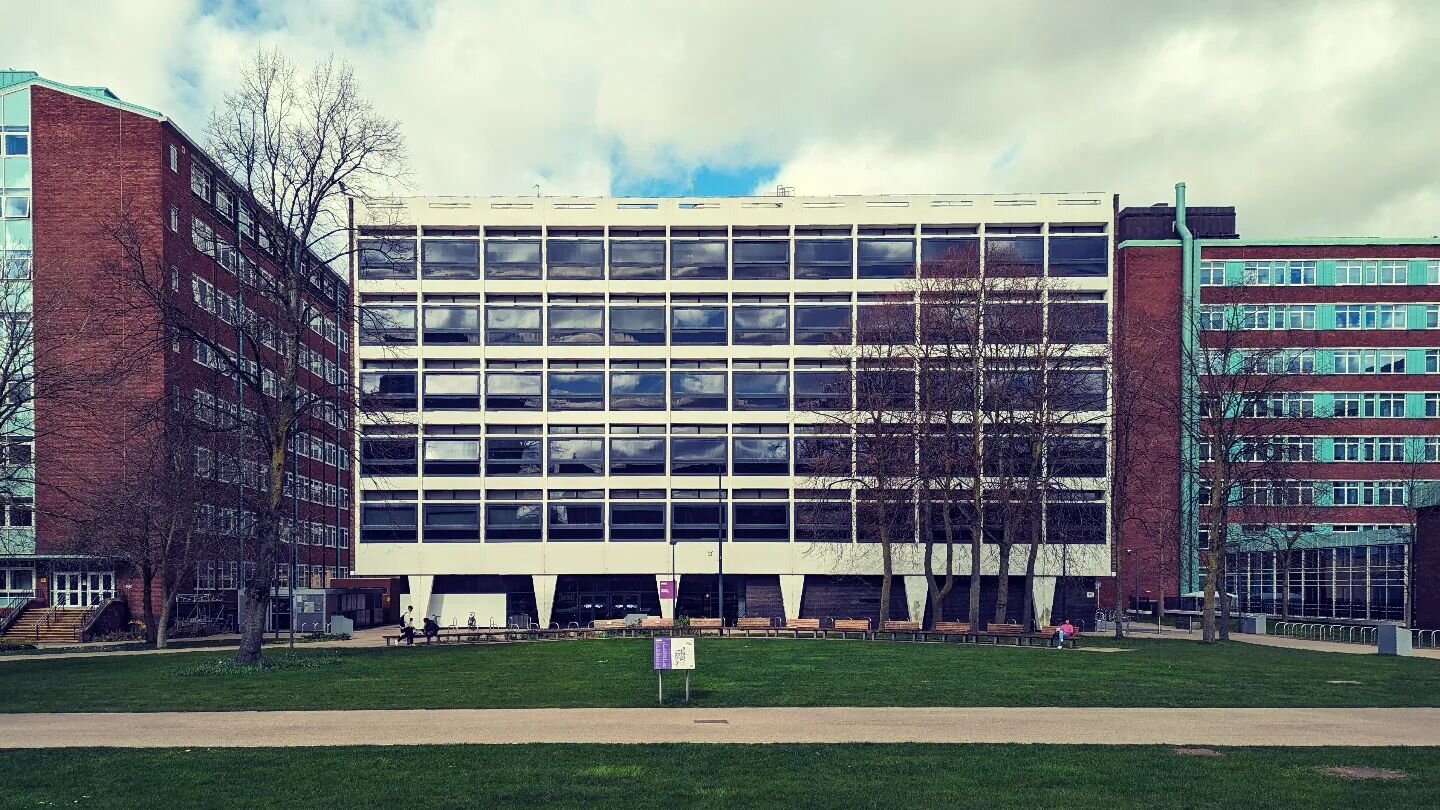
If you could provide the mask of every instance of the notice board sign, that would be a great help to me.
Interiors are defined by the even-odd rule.
[[[653,669],[658,670],[695,670],[695,638],[655,637],[653,641]]]

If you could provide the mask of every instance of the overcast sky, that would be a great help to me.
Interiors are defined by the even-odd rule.
[[[304,64],[330,50],[353,64],[368,96],[403,125],[411,150],[414,194],[477,194],[588,194],[769,193],[781,182],[801,194],[938,192],[1115,191],[1131,206],[1171,199],[1174,181],[1186,180],[1196,204],[1235,204],[1243,236],[1440,235],[1440,3],[1417,0],[1306,3],[1202,2],[800,2],[483,2],[468,0],[423,2],[130,0],[111,2],[8,3],[3,67],[32,69],[60,82],[107,85],[124,99],[164,111],[197,138],[210,108],[257,45],[278,45]]]

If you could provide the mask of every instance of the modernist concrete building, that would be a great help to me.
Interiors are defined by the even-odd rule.
[[[1187,390],[1185,376],[1204,375],[1217,356],[1184,370],[1185,344],[1197,346],[1196,359],[1221,351],[1252,354],[1255,380],[1275,379],[1263,401],[1247,402],[1245,418],[1284,426],[1245,432],[1281,451],[1271,454],[1273,478],[1246,480],[1232,492],[1227,585],[1242,610],[1275,614],[1302,616],[1376,621],[1407,620],[1412,562],[1407,558],[1417,492],[1440,477],[1440,269],[1440,238],[1377,238],[1259,239],[1238,237],[1234,208],[1188,209],[1191,255],[1178,236],[1174,206],[1122,209],[1118,219],[1117,351],[1120,367],[1134,370],[1134,384],[1178,404]],[[1191,480],[1195,466],[1181,463],[1181,408],[1152,413],[1136,424],[1129,506],[1116,551],[1125,561],[1117,585],[1126,597],[1151,602],[1198,591],[1203,585],[1207,518],[1216,501]],[[1240,464],[1264,462],[1265,449],[1238,448]],[[1213,461],[1214,449],[1195,447],[1199,464]],[[1289,554],[1290,582],[1284,582],[1281,554]]]
[[[693,198],[408,198],[355,206],[356,285],[361,309],[356,371],[362,388],[357,575],[405,577],[407,607],[455,623],[501,624],[518,617],[561,626],[636,613],[714,617],[722,606],[726,617],[877,617],[881,555],[848,488],[844,505],[820,521],[805,505],[815,494],[806,458],[825,433],[827,398],[847,372],[848,350],[880,307],[913,304],[916,280],[927,262],[954,252],[1041,282],[1050,324],[1088,322],[1092,355],[1075,381],[1094,395],[1087,445],[1096,459],[1066,495],[1092,522],[1041,559],[1032,591],[1040,620],[1058,608],[1089,616],[1098,578],[1109,575],[1106,370],[1115,197],[1109,193],[1063,194]],[[907,540],[896,550],[891,616],[920,618],[928,608],[917,545]],[[993,611],[998,559],[986,546],[982,615]],[[948,618],[964,617],[968,591],[963,579],[945,602]],[[1015,595],[1008,614],[1017,619],[1022,599]]]
[[[144,245],[164,267],[166,293],[197,331],[233,343],[237,316],[268,322],[271,314],[259,283],[277,268],[268,219],[223,176],[193,140],[163,114],[122,100],[105,88],[64,85],[26,71],[0,72],[0,258],[7,324],[19,319],[34,331],[5,330],[7,340],[20,333],[34,338],[28,350],[6,349],[7,408],[3,409],[4,517],[0,532],[0,628],[22,636],[35,624],[20,614],[40,615],[73,640],[76,622],[86,611],[121,598],[139,615],[142,592],[127,564],[87,546],[75,536],[77,521],[95,519],[94,506],[145,442],[178,442],[154,408],[182,409],[217,432],[195,439],[194,473],[207,491],[198,519],[203,534],[219,538],[216,553],[203,560],[177,618],[234,618],[237,583],[243,578],[238,537],[254,525],[247,499],[258,497],[264,463],[225,444],[219,423],[256,404],[257,391],[243,396],[210,345],[190,339],[163,339],[161,307],[135,302],[106,268],[123,259],[109,227],[123,212]],[[349,573],[352,488],[347,450],[353,445],[346,412],[306,418],[290,486],[299,548],[295,580],[317,586]],[[302,339],[308,359],[300,383],[307,391],[344,383],[351,367],[348,330],[342,323],[350,308],[350,285],[328,268],[317,272],[310,295],[322,317]],[[126,353],[134,355],[124,374],[92,380],[85,391],[62,391],[48,368],[96,372]],[[33,394],[22,369],[38,366]],[[278,574],[291,581],[288,564]]]

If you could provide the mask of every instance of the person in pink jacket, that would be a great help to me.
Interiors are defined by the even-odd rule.
[[[1059,627],[1057,633],[1058,642],[1057,649],[1064,649],[1064,644],[1066,639],[1074,636],[1078,631],[1067,616]]]

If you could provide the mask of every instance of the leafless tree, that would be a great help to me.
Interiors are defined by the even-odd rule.
[[[236,662],[249,664],[259,661],[267,604],[277,584],[276,565],[283,559],[288,538],[282,530],[292,509],[285,477],[296,463],[296,438],[307,427],[329,435],[347,420],[356,397],[347,368],[325,363],[310,346],[308,333],[330,333],[337,343],[349,333],[350,293],[326,268],[340,265],[349,252],[347,197],[371,198],[405,177],[404,141],[396,123],[382,115],[365,99],[350,68],[327,58],[303,72],[277,51],[259,51],[242,71],[237,91],[227,94],[208,127],[209,153],[218,171],[236,185],[242,199],[234,220],[241,237],[232,244],[222,235],[196,232],[195,246],[241,278],[245,299],[221,329],[167,287],[164,256],[124,212],[109,228],[121,259],[116,264],[148,306],[160,312],[166,339],[196,348],[233,387],[239,400],[236,415],[250,454],[264,464],[263,501],[256,505],[254,538],[248,538],[242,603],[244,621]],[[244,247],[251,239],[273,258],[273,271],[251,259]]]
[[[193,584],[197,562],[216,551],[218,538],[206,497],[216,472],[217,445],[223,447],[225,437],[194,419],[190,401],[165,399],[140,412],[130,431],[133,440],[120,444],[117,474],[92,482],[84,503],[88,517],[75,526],[71,539],[76,548],[120,562],[138,574],[142,589],[142,611],[148,642],[158,648],[166,648],[177,597]]]

